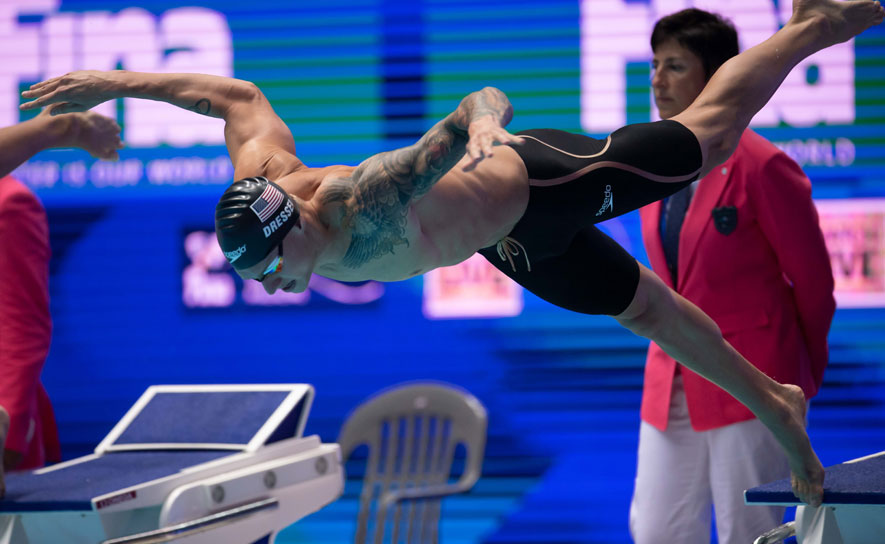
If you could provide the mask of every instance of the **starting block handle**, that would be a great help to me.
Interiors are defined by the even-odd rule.
[[[118,538],[104,540],[101,544],[158,544],[189,536],[214,529],[262,512],[273,510],[279,507],[278,498],[268,498],[244,505],[239,506],[207,516],[168,527]]]
[[[791,521],[773,529],[756,538],[753,544],[773,544],[780,543],[787,538],[795,536],[796,532],[795,526],[795,522]]]

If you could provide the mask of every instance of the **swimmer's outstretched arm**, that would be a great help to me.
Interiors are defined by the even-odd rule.
[[[202,115],[223,119],[225,123],[225,140],[235,168],[235,176],[269,175],[273,178],[288,171],[298,162],[295,158],[295,143],[287,126],[275,113],[270,103],[255,84],[239,79],[203,74],[167,74],[145,73],[117,70],[113,71],[76,71],[32,85],[22,96],[33,100],[20,105],[21,110],[29,110],[53,104],[52,114],[84,111],[108,100],[125,97],[140,98],[165,102]]]
[[[54,104],[52,114],[86,111],[105,101],[124,97],[141,98],[166,102],[190,111],[213,117],[224,118],[235,105],[257,99],[257,87],[250,82],[226,77],[201,74],[167,74],[134,72],[122,70],[104,71],[83,70],[72,72],[37,83],[22,93],[22,97],[34,100],[21,104],[20,109],[29,110]]]
[[[456,110],[435,125],[414,145],[372,156],[360,164],[349,178],[345,178],[326,184],[320,199],[324,205],[340,209],[340,224],[353,235],[342,262],[345,266],[357,268],[369,261],[391,251],[393,246],[406,242],[401,233],[401,225],[405,224],[408,208],[423,195],[466,154],[472,159],[462,167],[471,171],[483,158],[492,156],[495,144],[522,143],[505,129],[512,116],[512,106],[504,93],[491,86],[466,96]]]
[[[38,152],[51,148],[70,147],[82,148],[87,151],[94,157],[107,160],[114,160],[118,158],[117,150],[123,147],[119,137],[120,128],[115,121],[92,112],[52,116],[45,112],[34,118],[12,126],[0,128],[0,147],[3,151],[0,155],[0,178],[7,175]]]

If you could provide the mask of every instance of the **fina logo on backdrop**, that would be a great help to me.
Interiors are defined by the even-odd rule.
[[[628,62],[649,62],[651,58],[649,40],[654,23],[662,16],[690,7],[695,7],[723,15],[735,24],[744,50],[768,38],[790,17],[792,1],[781,0],[777,8],[772,0],[745,0],[724,2],[719,0],[650,0],[644,3],[625,0],[581,0],[581,122],[584,130],[593,133],[607,133],[626,124],[626,67]],[[852,40],[823,50],[803,61],[790,74],[768,104],[753,119],[752,126],[777,126],[780,120],[794,127],[810,127],[822,122],[829,124],[849,124],[855,121],[854,45]],[[818,71],[815,81],[809,83],[807,73],[814,67]],[[652,119],[657,119],[658,115],[650,93]]]
[[[125,70],[163,73],[194,72],[225,76],[233,76],[233,57],[231,33],[225,17],[216,11],[200,7],[182,7],[168,10],[157,16],[141,8],[131,7],[118,11],[58,12],[60,0],[1,0],[0,5],[0,43],[8,44],[0,49],[0,126],[8,126],[19,122],[19,85],[23,82],[36,82],[80,69],[113,70],[119,65]],[[135,147],[153,147],[163,144],[184,147],[200,144],[216,145],[224,143],[222,120],[188,113],[165,103],[127,98],[125,102],[126,144]],[[111,118],[116,118],[116,101],[109,101],[93,109]]]

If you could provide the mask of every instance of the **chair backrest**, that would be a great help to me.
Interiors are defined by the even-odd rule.
[[[463,389],[447,384],[434,382],[411,382],[383,391],[362,404],[350,415],[342,428],[338,440],[344,460],[359,446],[368,445],[368,456],[361,494],[355,542],[382,544],[389,525],[390,543],[438,543],[439,501],[442,497],[467,491],[475,484],[481,473],[487,430],[486,410],[478,399]],[[455,451],[460,444],[466,451],[464,470],[457,482],[449,483]],[[369,541],[370,525],[374,525],[373,538]]]

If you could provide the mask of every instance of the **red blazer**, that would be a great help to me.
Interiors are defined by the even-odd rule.
[[[47,217],[38,199],[23,185],[11,177],[0,178],[0,403],[9,413],[11,421],[5,447],[21,453],[24,457],[17,469],[26,469],[41,466],[47,461],[60,460],[59,444],[55,420],[50,402],[40,381],[40,377],[51,339],[52,325],[49,311],[48,266],[50,255]]]
[[[713,318],[726,338],[751,363],[777,381],[800,385],[809,399],[818,392],[828,360],[827,335],[835,309],[833,273],[811,194],[811,184],[798,165],[772,144],[751,130],[746,130],[733,156],[699,182],[682,226],[678,258],[678,283],[674,288],[665,260],[660,233],[661,201],[640,209],[644,242],[652,268],[667,283]],[[684,385],[692,428],[703,431],[754,418],[751,412],[723,390],[683,367]],[[643,420],[662,430],[666,430],[675,362],[653,342],[648,349],[641,414]],[[734,230],[726,235],[727,226],[715,225],[714,208],[735,207],[737,220]],[[734,210],[719,210],[720,217]]]

